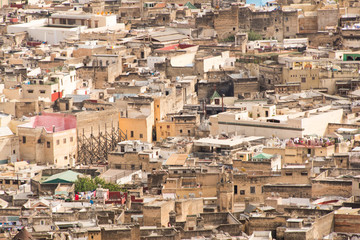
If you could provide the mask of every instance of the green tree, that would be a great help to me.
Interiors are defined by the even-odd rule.
[[[100,187],[105,189],[109,189],[109,191],[120,191],[125,192],[126,190],[124,189],[119,185],[113,183],[109,183],[107,182],[103,179],[99,177],[94,177],[96,178],[92,179],[88,177],[81,177],[83,178],[78,178],[76,182],[75,183],[75,192],[81,192],[92,191],[96,189],[96,188],[100,186]]]
[[[228,36],[229,37],[223,39],[219,39],[219,42],[234,42],[235,40],[235,35],[232,35]]]
[[[75,183],[75,191],[78,192],[82,192],[95,190],[97,187],[97,186],[93,180],[89,177],[80,177],[82,178],[78,178]]]
[[[248,39],[249,41],[262,40],[262,36],[258,33],[251,30],[248,34]]]

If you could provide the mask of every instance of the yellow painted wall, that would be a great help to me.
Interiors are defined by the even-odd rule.
[[[146,142],[152,142],[152,130],[153,124],[150,120],[148,116],[148,118],[121,118],[119,115],[119,126],[121,130],[127,133],[128,140],[140,140]],[[142,138],[141,136],[142,133]]]

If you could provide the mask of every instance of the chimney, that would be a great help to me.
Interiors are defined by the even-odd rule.
[[[52,126],[53,132],[55,132],[55,125]]]
[[[245,203],[245,209],[249,206],[250,202],[249,198],[246,197],[244,201]]]
[[[176,223],[176,212],[172,210],[172,211],[169,212],[169,225],[174,226]]]

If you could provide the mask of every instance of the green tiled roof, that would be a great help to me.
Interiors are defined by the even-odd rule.
[[[263,153],[261,153],[253,157],[253,159],[267,159],[267,160],[272,158],[273,156],[274,155]]]
[[[215,90],[213,94],[210,99],[212,100],[213,99],[217,98],[221,98],[221,97],[217,91]]]
[[[197,9],[194,5],[189,2],[188,2],[183,6],[186,6],[190,9]]]
[[[49,183],[53,184],[60,183],[73,183],[77,180],[78,176],[78,175],[82,175],[80,173],[69,170],[68,171],[62,172],[51,176],[43,181],[42,183]]]

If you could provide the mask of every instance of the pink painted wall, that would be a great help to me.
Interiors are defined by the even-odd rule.
[[[19,126],[20,127],[28,127],[30,128],[43,127],[45,128],[47,132],[53,132],[53,126],[55,126],[55,132],[63,131],[66,130],[76,128],[76,117],[71,115],[60,113],[42,113],[42,115],[36,116],[31,118],[30,122]]]

